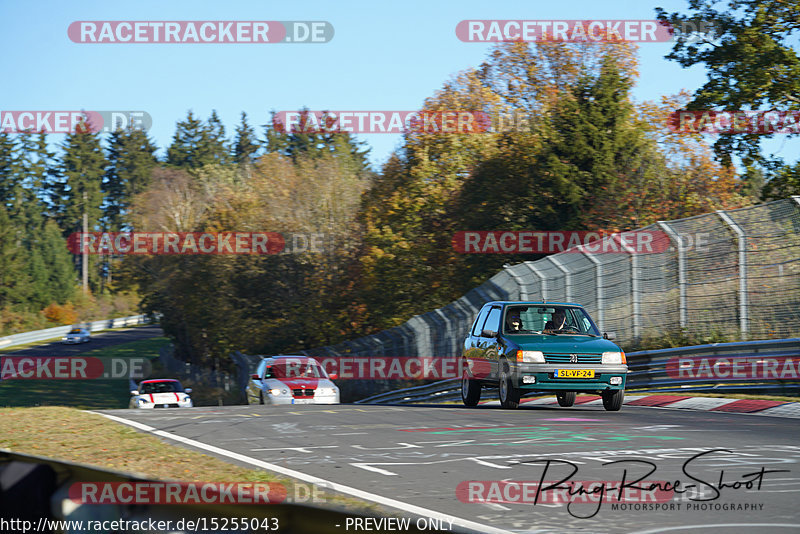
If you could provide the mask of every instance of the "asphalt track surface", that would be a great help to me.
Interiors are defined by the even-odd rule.
[[[241,406],[154,411],[118,410],[101,412],[131,422],[140,429],[233,462],[289,474],[297,472],[344,486],[328,486],[340,491],[345,487],[404,504],[412,516],[422,509],[460,520],[451,531],[555,533],[569,532],[614,533],[800,533],[800,428],[796,419],[728,413],[682,411],[628,406],[615,413],[592,406],[567,408],[532,406],[507,411],[496,407],[346,405],[326,406],[289,406]],[[596,503],[597,496],[577,495],[569,506],[562,502],[532,502],[534,497],[511,489],[505,494],[492,493],[503,486],[487,483],[472,493],[473,500],[490,497],[496,502],[470,502],[470,492],[456,492],[470,481],[559,481],[572,474],[562,485],[576,491],[581,480],[587,490],[589,481],[607,481],[606,489],[620,482],[626,469],[626,484],[643,477],[645,481],[680,482],[683,493],[667,493],[665,502],[653,503],[654,494],[629,489],[623,508],[609,489],[608,502]]]
[[[110,330],[92,333],[90,342],[78,344],[63,344],[58,341],[1,353],[0,356],[26,356],[30,357],[63,356],[73,356],[96,349],[150,338],[164,336],[160,325],[146,325],[132,328]]]

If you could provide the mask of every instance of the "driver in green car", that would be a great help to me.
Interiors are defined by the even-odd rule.
[[[545,331],[557,331],[562,330],[564,326],[566,321],[566,315],[563,309],[559,308],[556,308],[552,316],[552,319],[545,324]]]

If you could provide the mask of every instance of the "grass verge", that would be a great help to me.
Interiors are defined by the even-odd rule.
[[[91,465],[101,468],[126,472],[150,479],[215,482],[280,482],[286,486],[288,496],[295,496],[294,481],[277,476],[267,471],[242,467],[202,453],[167,444],[158,438],[116,423],[98,415],[67,407],[37,407],[33,408],[0,408],[0,419],[3,423],[3,431],[0,435],[0,447],[17,452]],[[323,505],[366,513],[380,513],[377,505],[356,499],[322,492]]]
[[[0,383],[0,406],[70,406],[91,409],[104,409],[127,408],[130,400],[130,391],[127,378],[119,379],[69,380],[5,380]],[[113,358],[157,358],[161,347],[169,343],[166,337],[155,337],[101,348],[81,353],[80,357]]]

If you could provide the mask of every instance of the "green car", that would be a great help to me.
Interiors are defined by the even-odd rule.
[[[461,389],[462,399],[466,407],[479,404],[482,386],[498,387],[501,406],[505,408],[516,408],[524,391],[554,391],[560,406],[566,407],[574,405],[577,392],[601,395],[605,410],[619,411],[623,403],[627,369],[625,353],[612,340],[613,334],[601,334],[584,308],[578,304],[541,302],[496,301],[484,305],[472,326],[464,346]]]

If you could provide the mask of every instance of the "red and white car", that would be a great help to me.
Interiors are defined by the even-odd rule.
[[[340,400],[340,390],[332,381],[337,375],[328,375],[324,369],[315,359],[310,357],[289,355],[268,357],[261,360],[252,376],[247,388],[248,404],[338,404]]]
[[[160,408],[184,408],[194,406],[189,395],[191,388],[184,389],[178,380],[172,379],[154,379],[142,381],[139,385],[139,389],[131,391],[132,396],[129,407],[132,408],[151,409]]]

